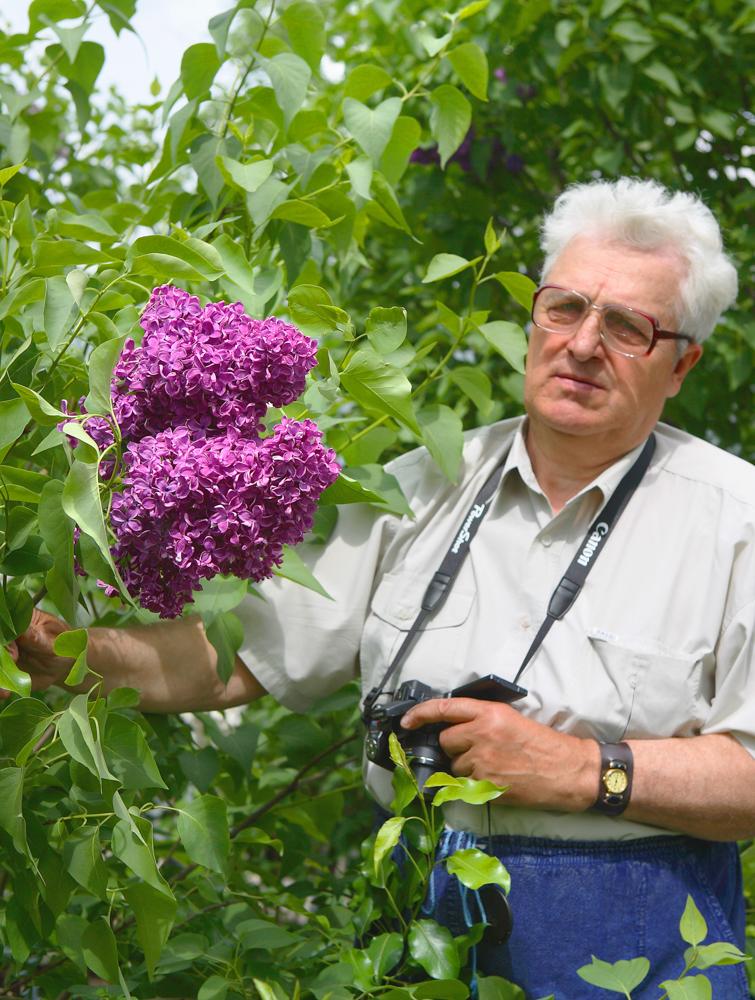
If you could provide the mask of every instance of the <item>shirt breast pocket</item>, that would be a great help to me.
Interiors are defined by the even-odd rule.
[[[430,579],[430,575],[395,572],[384,576],[374,594],[371,604],[370,613],[364,628],[361,650],[362,670],[371,675],[371,682],[385,670],[392,660],[420,611],[421,602]],[[461,588],[457,580],[442,606],[426,621],[412,647],[401,670],[402,678],[412,677],[443,689],[455,685],[461,667],[460,660],[463,638],[475,599],[474,591]]]
[[[705,667],[712,666],[712,657],[668,649],[654,642],[635,638],[619,638],[594,629],[587,635],[614,690],[622,702],[623,730],[618,736],[614,733],[611,739],[656,738],[696,735],[710,711],[712,692],[708,688],[713,671]]]

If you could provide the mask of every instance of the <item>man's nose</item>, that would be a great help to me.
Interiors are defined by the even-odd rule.
[[[579,360],[586,360],[602,350],[601,326],[602,320],[602,315],[595,307],[591,306],[586,311],[579,324],[568,340],[567,349]]]

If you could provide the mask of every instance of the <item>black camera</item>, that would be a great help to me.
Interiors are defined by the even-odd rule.
[[[367,727],[365,742],[366,757],[372,762],[388,770],[396,769],[389,751],[389,735],[394,733],[405,752],[420,789],[424,789],[425,782],[436,771],[450,772],[450,760],[440,746],[439,734],[447,725],[440,723],[427,725],[414,730],[401,729],[400,721],[404,714],[415,705],[434,698],[472,698],[506,703],[510,703],[527,695],[527,690],[517,685],[491,674],[448,692],[438,691],[418,680],[407,680],[398,687],[392,700],[377,706],[368,699],[365,707],[364,720]],[[435,791],[428,790],[424,795],[431,799]]]

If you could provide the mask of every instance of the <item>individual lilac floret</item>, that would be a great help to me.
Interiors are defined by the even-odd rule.
[[[241,304],[211,303],[202,308],[197,297],[170,285],[155,288],[140,320],[145,332],[141,347],[128,340],[113,374],[112,392],[115,415],[124,439],[131,441],[184,425],[196,435],[220,433],[232,427],[254,436],[259,434],[260,422],[268,405],[283,406],[295,400],[304,390],[306,374],[316,365],[316,343],[289,324],[273,317],[260,321],[248,317]]]
[[[269,576],[281,561],[283,544],[296,545],[310,528],[319,495],[340,474],[334,451],[323,445],[320,433],[313,421],[283,418],[269,437],[262,440],[248,437],[231,427],[222,435],[195,438],[187,427],[169,429],[129,444],[124,457],[123,491],[113,496],[110,519],[117,543],[112,551],[128,590],[146,608],[166,618],[178,616],[202,581],[220,573],[258,581]]]

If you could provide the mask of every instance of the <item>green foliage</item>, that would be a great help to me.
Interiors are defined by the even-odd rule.
[[[484,803],[501,789],[446,776],[432,808],[423,802],[397,749],[396,819],[369,842],[370,812],[359,789],[356,692],[336,694],[300,718],[265,700],[234,720],[143,717],[127,688],[103,697],[86,660],[85,626],[152,620],[128,601],[110,555],[109,502],[118,482],[121,442],[100,454],[78,416],[67,418],[60,405],[86,396],[89,411],[110,418],[109,377],[125,337],[139,337],[138,317],[154,284],[171,281],[206,299],[240,300],[252,316],[282,315],[319,340],[318,363],[303,398],[285,412],[317,419],[346,468],[322,500],[319,538],[326,537],[336,503],[366,502],[402,515],[407,503],[382,463],[406,448],[424,443],[450,481],[458,477],[463,429],[520,412],[526,314],[539,267],[536,237],[539,216],[566,184],[596,174],[639,173],[700,191],[720,218],[744,281],[739,306],[726,320],[668,416],[682,425],[746,456],[755,454],[750,408],[755,337],[747,228],[754,194],[744,172],[751,91],[751,11],[718,1],[650,3],[475,0],[450,11],[446,2],[233,0],[186,52],[170,93],[136,108],[97,90],[106,50],[89,36],[96,16],[129,32],[137,0],[33,0],[25,31],[0,37],[0,638],[8,644],[27,627],[35,603],[65,619],[74,630],[58,640],[58,652],[73,660],[67,683],[92,689],[30,696],[30,680],[0,646],[0,686],[13,692],[0,721],[0,935],[3,991],[18,996],[166,995],[211,997],[466,997],[469,946],[419,915],[445,799]],[[244,581],[214,580],[195,597],[227,678],[241,640],[235,609],[248,591]],[[722,943],[703,944],[705,934],[691,905],[682,920],[685,973],[666,987],[669,996],[704,996],[705,968],[741,958]],[[482,854],[461,852],[447,864],[467,885],[508,884],[504,871]],[[318,590],[299,554],[289,551],[279,573]],[[517,989],[492,976],[479,984],[482,1000],[517,996]],[[640,969],[637,958],[610,973],[624,982]],[[121,589],[120,598],[106,598],[96,578]],[[755,885],[752,851],[745,855],[748,885]]]

